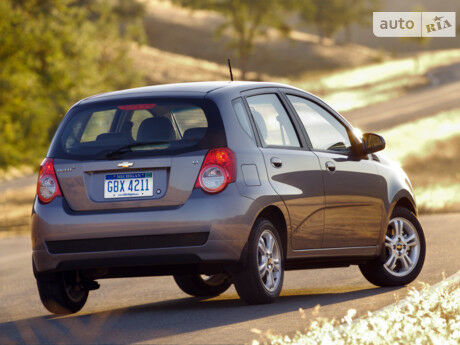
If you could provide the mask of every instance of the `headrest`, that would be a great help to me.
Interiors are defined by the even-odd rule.
[[[129,142],[129,138],[126,133],[102,133],[96,137],[96,141],[97,143],[105,146],[112,145],[119,145],[126,144]]]
[[[256,123],[261,135],[264,140],[267,138],[268,133],[264,118],[263,117],[261,114],[252,107],[250,109],[253,116],[254,120]]]
[[[137,142],[163,141],[169,141],[175,139],[175,132],[170,120],[165,117],[156,116],[158,117],[149,118],[144,120],[139,127],[137,135]]]
[[[190,128],[185,131],[183,135],[183,139],[186,140],[190,140],[197,141],[203,138],[204,137],[207,130],[207,127],[197,127],[193,128]]]

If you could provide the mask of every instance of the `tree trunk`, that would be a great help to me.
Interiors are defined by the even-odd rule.
[[[248,57],[249,56],[242,55],[240,59],[240,65],[241,75],[240,79],[243,81],[246,80],[247,67]]]
[[[351,24],[349,24],[345,26],[345,44],[346,42],[348,44],[352,42],[352,31]]]
[[[324,31],[321,25],[319,24],[317,24],[318,39],[318,43],[325,45],[326,39]]]

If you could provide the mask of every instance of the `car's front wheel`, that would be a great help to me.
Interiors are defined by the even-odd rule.
[[[384,245],[384,256],[377,259],[359,266],[362,273],[367,280],[377,286],[397,286],[409,284],[418,276],[422,268],[425,259],[426,245],[423,230],[418,220],[414,214],[406,208],[396,207],[393,213],[387,228]]]
[[[231,286],[231,282],[229,274],[224,273],[218,273],[220,274],[208,275],[193,274],[189,275],[174,275],[174,279],[177,284],[182,291],[192,296],[199,297],[214,297],[219,295],[227,290]]]
[[[245,267],[241,272],[234,274],[234,281],[235,287],[240,297],[249,304],[260,304],[269,303],[279,296],[283,283],[284,275],[283,260],[284,256],[282,243],[278,232],[271,222],[265,219],[259,219],[254,226],[253,230],[248,241],[247,254]]]

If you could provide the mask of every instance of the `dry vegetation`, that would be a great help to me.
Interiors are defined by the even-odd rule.
[[[367,317],[353,320],[356,310],[352,309],[348,311],[347,315],[339,321],[319,318],[312,321],[304,331],[300,331],[292,337],[254,331],[262,335],[260,341],[253,341],[253,345],[263,344],[282,345],[316,345],[323,344],[334,345],[357,344],[381,345],[392,344],[459,344],[460,340],[460,275],[458,272],[454,277],[431,288],[425,284],[421,291],[412,288],[407,299],[401,302],[383,309],[374,313],[368,313]],[[306,318],[304,312],[302,318]]]
[[[309,74],[313,71],[341,68],[366,64],[384,59],[388,55],[380,51],[356,44],[344,45],[338,45],[329,40],[326,44],[318,45],[318,36],[297,31],[295,25],[288,38],[269,29],[267,36],[257,42],[254,53],[249,62],[248,68],[256,73],[257,79],[261,79],[265,75],[275,78],[282,78],[287,76],[291,79],[295,79],[305,73]],[[233,52],[227,47],[228,39],[228,34],[221,39],[216,39],[215,30],[223,21],[221,15],[208,11],[191,11],[162,0],[143,0],[147,5],[147,15],[145,22],[148,44],[162,51],[179,54],[213,62],[221,65],[226,70],[225,62],[228,57],[233,58]],[[234,57],[233,64],[238,68],[238,60]]]
[[[7,191],[0,194],[0,238],[2,233],[7,231],[11,234],[14,233],[27,231],[29,229],[32,204],[36,189],[36,185],[28,185],[20,188],[7,190]]]
[[[388,145],[384,152],[391,158],[399,162],[410,178],[415,190],[416,199],[420,213],[447,212],[460,211],[460,163],[458,159],[460,155],[460,109],[445,112],[409,123],[401,125],[381,133],[384,137]]]
[[[257,42],[254,55],[249,64],[251,72],[248,76],[249,80],[277,81],[291,84],[316,94],[323,98],[339,111],[346,111],[395,98],[414,88],[426,85],[430,81],[426,74],[434,68],[460,62],[460,49],[426,52],[403,58],[391,59],[387,53],[356,44],[339,45],[330,40],[320,46],[316,35],[298,31],[295,26],[287,38],[271,30],[263,41]],[[154,84],[159,83],[229,79],[225,60],[233,55],[226,45],[226,37],[217,40],[213,32],[224,21],[218,14],[208,11],[191,11],[161,0],[145,0],[148,14],[145,20],[145,24],[149,46],[133,49],[131,53],[136,63],[145,74],[148,82]],[[233,59],[236,79],[240,74],[238,68],[238,59]]]

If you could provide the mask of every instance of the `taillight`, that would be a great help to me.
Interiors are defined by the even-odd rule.
[[[48,203],[52,201],[56,196],[62,196],[55,172],[52,158],[45,158],[41,164],[38,178],[37,187],[37,195],[39,199],[42,203]]]
[[[206,156],[203,163],[194,188],[200,188],[208,193],[218,193],[225,189],[229,183],[235,182],[236,178],[236,163],[234,154],[229,148],[219,148],[215,149],[211,149]]]

